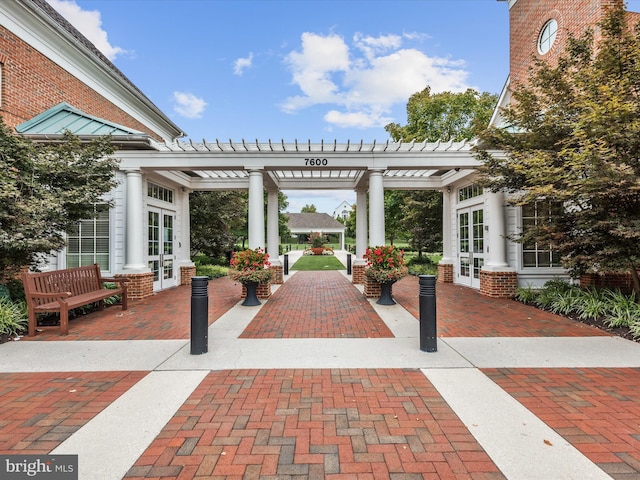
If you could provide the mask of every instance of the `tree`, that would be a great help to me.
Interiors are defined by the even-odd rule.
[[[247,192],[235,191],[217,191],[213,192],[194,192],[190,194],[191,248],[193,254],[203,254],[213,258],[220,257],[226,253],[232,251],[235,243],[238,239],[246,238],[247,233],[247,217],[248,199]]]
[[[301,208],[301,213],[316,213],[317,211],[317,209],[315,205],[314,204],[308,205],[308,204]]]
[[[640,295],[638,272],[640,265],[640,85],[640,25],[630,28],[624,8],[620,6],[610,10],[599,25],[601,36],[596,45],[591,29],[579,38],[571,38],[556,65],[537,61],[526,84],[515,86],[510,107],[503,112],[510,129],[489,128],[481,134],[482,148],[478,151],[486,184],[494,191],[507,191],[514,205],[529,205],[543,200],[563,207],[561,214],[549,216],[544,223],[528,228],[516,240],[546,242],[559,252],[563,265],[575,276],[588,272],[631,272],[636,293]],[[502,150],[504,155],[492,153],[490,149]]]
[[[405,192],[403,204],[401,208],[403,215],[401,223],[408,233],[410,237],[410,243],[418,252],[418,256],[421,256],[423,250],[433,252],[442,250],[442,195],[440,192],[431,190],[422,190],[420,191],[409,191]]]
[[[459,141],[472,138],[489,123],[491,116],[497,102],[497,95],[485,92],[479,93],[472,88],[460,93],[445,92],[432,94],[429,86],[411,96],[407,105],[407,125],[402,126],[396,123],[391,123],[385,126],[385,130],[389,132],[394,141],[422,141],[426,140],[431,142],[452,140]]]
[[[26,138],[14,135],[0,117],[0,277],[6,278],[27,265],[36,266],[44,256],[65,246],[66,239],[65,234],[82,219],[92,218],[95,214],[95,204],[111,204],[104,200],[104,195],[116,186],[115,173],[118,161],[111,156],[113,150],[108,137],[102,137],[88,143],[83,143],[75,136],[68,132],[64,133],[61,140],[54,144],[37,144]]]
[[[385,234],[391,245],[392,245],[397,238],[407,235],[407,230],[404,221],[404,205],[409,192],[396,190],[385,190],[384,195],[385,221]]]

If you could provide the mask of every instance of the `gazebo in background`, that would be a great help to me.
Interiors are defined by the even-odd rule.
[[[312,233],[319,233],[324,235],[331,234],[338,234],[340,239],[340,249],[344,251],[345,245],[345,226],[330,215],[326,213],[285,213],[289,218],[288,223],[288,227],[292,235],[304,235],[308,236]]]

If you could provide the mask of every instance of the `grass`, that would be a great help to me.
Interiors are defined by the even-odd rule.
[[[291,270],[306,271],[331,270],[343,270],[347,268],[334,256],[326,255],[311,255],[301,257],[291,268]]]

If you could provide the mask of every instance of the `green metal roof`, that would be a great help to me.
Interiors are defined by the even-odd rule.
[[[51,108],[31,119],[17,126],[16,131],[22,134],[48,134],[52,135],[61,134],[67,130],[76,135],[146,135],[145,133],[127,128],[123,126],[89,115],[73,107],[67,103],[63,102]]]

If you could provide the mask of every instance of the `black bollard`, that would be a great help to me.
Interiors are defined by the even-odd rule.
[[[436,312],[436,277],[433,275],[419,275],[419,312],[420,334],[420,347],[421,351],[430,352],[437,352],[437,335]]]
[[[350,275],[352,274],[352,256],[351,254],[347,254],[347,274]]]
[[[283,271],[284,275],[288,275],[289,269],[289,259],[288,254],[285,254],[284,257],[284,264]]]
[[[208,277],[204,276],[196,276],[191,279],[192,283],[191,310],[191,347],[190,354],[197,355],[207,353],[208,349]]]

